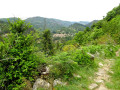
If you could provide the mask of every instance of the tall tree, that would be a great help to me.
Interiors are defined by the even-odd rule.
[[[45,30],[43,33],[42,39],[43,47],[43,51],[46,53],[44,54],[53,55],[54,53],[53,46],[51,36],[50,30]]]

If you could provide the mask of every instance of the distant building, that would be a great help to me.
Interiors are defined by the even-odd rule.
[[[53,37],[62,37],[60,38],[65,37],[68,35],[66,34],[54,34]]]

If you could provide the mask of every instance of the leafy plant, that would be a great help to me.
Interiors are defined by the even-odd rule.
[[[3,40],[5,41],[0,43],[3,43],[0,46],[1,55],[0,68],[0,86],[2,86],[2,89],[5,90],[5,89],[10,90],[17,90],[23,87],[24,85],[23,79],[25,78],[31,81],[33,81],[33,75],[35,74],[36,68],[38,64],[38,59],[34,53],[34,48],[33,44],[34,40],[32,35],[31,34],[25,35],[23,34],[25,30],[26,30],[31,27],[30,26],[26,24],[25,23],[25,22],[19,19],[14,22],[9,22],[10,26],[10,33],[7,38]]]
[[[64,51],[68,51],[75,50],[75,46],[73,45],[66,45],[61,49]]]
[[[43,52],[44,50],[45,54],[52,55],[54,54],[53,46],[51,36],[50,30],[45,30],[43,33],[42,38],[43,48]]]
[[[53,65],[51,68],[50,74],[51,72],[52,77],[56,79],[56,78],[60,78],[65,80],[69,80],[70,78],[71,76],[72,78],[74,71],[75,73],[78,68],[78,64],[72,60],[68,53],[64,52],[65,53],[62,53],[56,56],[54,56],[51,58],[52,60],[51,64]]]
[[[89,65],[93,65],[94,64],[94,60],[91,60],[91,56],[87,54],[88,53],[82,50],[76,50],[73,54],[73,60],[78,63],[78,65],[86,66]]]

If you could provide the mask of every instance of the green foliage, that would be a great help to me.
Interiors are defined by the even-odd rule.
[[[60,78],[61,78],[65,80],[69,80],[71,76],[72,77],[73,77],[73,73],[75,73],[78,67],[78,64],[71,59],[71,56],[68,55],[70,54],[65,52],[63,53],[62,53],[56,56],[54,56],[50,59],[52,59],[52,61],[50,61],[53,66],[51,68],[51,72],[50,70],[51,77],[55,78],[53,79]]]
[[[120,15],[120,4],[118,7],[112,8],[114,9],[108,12],[106,18],[105,16],[105,20],[109,21],[115,17],[115,16]]]
[[[113,9],[112,11],[108,12],[107,16],[102,20],[101,20],[96,23],[95,23],[92,25],[90,30],[88,31],[90,32],[85,32],[88,30],[86,30],[83,32],[78,32],[74,37],[74,38],[76,41],[77,42],[81,45],[90,44],[99,44],[100,41],[100,44],[109,43],[109,42],[113,44],[120,44],[120,29],[119,31],[120,25],[120,4],[119,6]],[[106,35],[110,35],[109,38],[104,36]],[[104,40],[100,40],[102,39],[104,38]],[[108,40],[106,39],[110,39],[111,40]],[[106,40],[106,42],[104,41]]]
[[[84,39],[83,40],[84,36],[84,32],[80,31],[77,33],[76,34],[74,37],[74,41],[75,39],[76,41],[77,42],[81,45],[83,43]]]
[[[90,38],[94,40],[97,39],[104,34],[102,30],[103,29],[99,29],[95,28],[92,32],[90,36]]]
[[[87,47],[82,47],[82,49],[92,54],[94,54],[98,53],[103,57],[108,58],[116,56],[115,55],[116,50],[117,52],[118,47],[114,45],[110,45],[112,44],[108,45],[91,45]]]
[[[44,50],[45,54],[52,55],[54,54],[53,46],[51,37],[50,32],[50,30],[45,30],[43,33],[42,38],[43,48],[43,52]]]
[[[92,60],[90,55],[88,55],[86,51],[80,50],[76,50],[73,54],[73,60],[78,63],[78,65],[86,66],[93,65],[94,64],[94,60]]]
[[[77,23],[75,23],[69,26],[69,28],[70,28],[77,31],[78,32],[79,31],[83,31],[86,27],[87,26]]]
[[[109,21],[113,18],[115,17],[116,13],[113,9],[112,11],[108,12],[107,15],[106,20]]]
[[[120,29],[119,31],[120,25],[120,16],[117,16],[114,18],[109,22],[108,23],[108,28],[106,29],[110,34],[112,38],[113,36],[113,38],[117,44],[120,44]]]
[[[114,57],[116,55],[115,52],[117,49],[114,45],[108,45],[108,46],[104,48],[105,56],[106,57]]]
[[[87,32],[91,30],[89,29],[91,28],[87,27],[85,28],[85,32]]]
[[[92,54],[96,54],[96,53],[101,51],[102,50],[102,46],[96,45],[91,45],[87,47],[83,47],[83,50],[87,50],[88,52]]]
[[[75,50],[75,46],[73,45],[66,45],[61,49],[64,51],[70,51]]]
[[[11,32],[14,33],[22,33],[26,30],[32,27],[28,24],[27,24],[23,21],[19,19],[17,21],[16,19],[16,23],[14,20],[12,24],[10,21],[8,21],[10,26],[11,26],[10,29]]]
[[[0,64],[0,86],[2,86],[2,89],[13,90],[20,90],[24,85],[23,79],[25,78],[31,81],[33,81],[33,75],[35,74],[36,68],[38,64],[38,60],[36,56],[33,52],[34,51],[33,47],[34,48],[33,44],[34,40],[32,35],[31,34],[25,35],[22,33],[29,28],[29,26],[25,24],[22,20],[19,19],[14,22],[9,22],[10,26],[11,33],[4,39],[4,42],[0,42],[0,55],[1,59]]]

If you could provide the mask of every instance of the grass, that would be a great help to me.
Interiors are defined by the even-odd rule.
[[[115,61],[113,66],[111,67],[113,68],[111,68],[114,73],[112,75],[110,72],[111,79],[110,77],[110,82],[107,82],[106,85],[109,89],[116,90],[120,90],[120,57],[117,57]]]
[[[75,78],[70,78],[70,80],[66,83],[68,84],[64,86],[58,85],[54,87],[54,90],[89,90],[89,88],[88,88],[90,84],[94,82],[93,78],[94,80],[94,77],[95,74],[94,73],[96,72],[98,68],[98,64],[100,60],[99,58],[95,58],[94,62],[95,60],[95,65],[93,66],[88,66],[84,67],[80,66],[78,71],[75,73],[80,76],[80,78],[74,77]],[[40,88],[37,90],[45,90],[47,89]]]
[[[95,74],[96,70],[97,72],[99,62],[103,63],[104,64],[105,57],[106,51],[105,54],[99,53],[99,55],[95,54],[94,53],[95,57],[95,60],[94,58],[95,65],[93,66],[85,66],[87,67],[83,66],[85,67],[80,66],[78,71],[76,72],[75,73],[75,74],[80,76],[80,78],[75,77],[73,78],[69,78],[69,81],[67,81],[67,85],[63,86],[58,85],[54,87],[54,90],[89,90],[89,85],[95,82],[94,80]],[[104,52],[104,49],[100,50],[100,52],[103,51]],[[109,83],[108,86],[111,86]],[[106,52],[108,53],[110,52],[108,51]],[[65,58],[66,56],[67,55],[64,56]],[[109,57],[107,57],[107,58],[111,58]],[[41,90],[43,89],[38,89]],[[70,54],[66,54],[68,55]],[[63,59],[64,61],[64,58]]]
[[[80,67],[78,72],[76,73],[80,76],[82,77],[80,78],[74,77],[76,78],[71,78],[69,82],[68,81],[68,85],[64,86],[57,86],[53,87],[56,89],[54,90],[89,90],[89,88],[88,88],[90,84],[94,82],[93,80],[94,76],[94,74],[97,70],[98,69],[98,65],[99,59],[97,58],[95,58],[95,66],[81,67]]]

